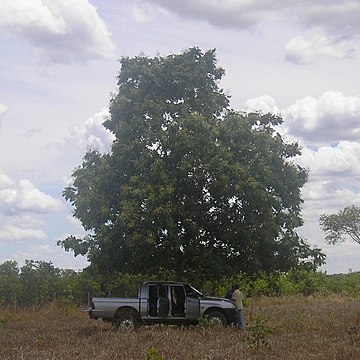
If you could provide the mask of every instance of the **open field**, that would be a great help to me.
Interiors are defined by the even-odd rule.
[[[88,319],[87,315],[59,305],[51,305],[39,312],[20,312],[14,313],[7,310],[0,311],[0,358],[9,360],[30,359],[58,360],[63,359],[160,359],[160,357],[151,357],[149,349],[153,348],[165,359],[310,359],[360,359],[360,300],[343,297],[311,298],[293,297],[291,298],[265,298],[249,301],[245,311],[245,322],[249,325],[249,313],[256,313],[260,319],[266,320],[258,329],[273,328],[273,333],[263,336],[270,346],[260,346],[254,349],[250,347],[255,333],[248,330],[238,331],[230,327],[224,328],[214,328],[200,327],[180,328],[168,326],[141,327],[138,331],[130,333],[122,333],[102,322]]]

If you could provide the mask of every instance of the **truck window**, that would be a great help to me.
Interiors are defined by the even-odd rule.
[[[188,297],[197,299],[203,296],[202,293],[197,290],[191,286],[187,284],[184,284],[184,286],[187,298]]]

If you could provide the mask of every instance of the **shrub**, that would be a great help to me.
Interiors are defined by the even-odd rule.
[[[259,314],[251,313],[246,327],[247,331],[247,334],[245,338],[245,341],[250,348],[254,350],[259,351],[262,346],[267,347],[265,348],[270,348],[270,344],[268,340],[269,335],[273,332],[273,328],[268,325],[268,318],[264,318]]]
[[[164,360],[164,359],[159,352],[159,351],[152,347],[150,348],[149,348],[146,354],[146,360]]]

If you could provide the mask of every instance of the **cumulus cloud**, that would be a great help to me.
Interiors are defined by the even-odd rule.
[[[317,200],[317,205],[312,208],[318,207],[323,209],[327,208],[336,210],[351,204],[360,204],[360,178],[358,172],[360,165],[360,146],[359,142],[342,141],[335,146],[328,145],[315,148],[307,147],[302,150],[302,154],[297,160],[298,164],[309,170],[309,182],[305,187],[304,197],[307,202],[312,201],[313,203]]]
[[[250,99],[246,101],[245,106],[245,111],[248,112],[260,112],[265,114],[268,113],[276,114],[280,113],[280,111],[278,107],[274,98],[268,95],[264,95],[259,97]]]
[[[331,91],[327,91],[317,99],[309,96],[304,98],[287,108],[284,112],[284,116],[290,133],[314,144],[334,143],[343,140],[358,140],[360,135],[360,95],[350,96],[346,96],[340,92]]]
[[[229,1],[215,0],[211,1],[205,0],[183,0],[180,2],[176,0],[142,0],[141,3],[156,4],[167,10],[189,18],[202,19],[210,23],[215,26],[221,27],[242,29],[251,28],[263,22],[283,20],[290,21],[295,21],[307,28],[312,27],[317,27],[323,29],[326,34],[331,34],[339,38],[350,38],[360,35],[360,24],[358,20],[360,15],[360,5],[358,1],[354,0],[339,0],[341,1],[327,0],[250,0],[246,1],[240,0],[227,0]]]
[[[112,58],[114,54],[114,47],[108,29],[98,14],[95,7],[86,0],[16,0],[2,0],[0,16],[0,29],[3,36],[16,36],[34,45],[39,53],[42,60],[46,62],[57,63],[67,63],[77,61],[86,61],[98,58]]]
[[[190,0],[182,0],[181,2],[174,0],[154,0],[150,2],[149,0],[144,0],[141,2],[156,4],[167,10],[178,14],[181,16],[198,20],[200,19],[220,28],[228,28],[249,29],[253,28],[260,22],[274,19],[278,17],[277,13],[279,9],[285,10],[286,6],[286,0],[275,1],[263,0],[238,1],[234,0],[226,1],[217,0],[213,1],[201,0],[194,1]]]
[[[358,20],[360,15],[360,3],[356,0],[344,0],[338,1],[330,0],[312,0],[305,6],[299,7],[300,13],[300,21],[307,26],[320,27],[327,33],[342,39],[350,39],[360,35],[360,24]]]
[[[339,43],[337,40],[329,38],[323,35],[316,35],[311,41],[305,40],[303,36],[298,35],[290,40],[286,45],[285,56],[286,59],[297,64],[303,64],[310,63],[320,58],[334,58],[336,59],[353,58],[355,53],[353,49],[347,49],[344,42]]]
[[[7,112],[8,108],[4,105],[0,103],[0,127],[1,125],[1,119],[3,115]]]
[[[3,116],[8,109],[6,106],[0,103],[0,118]]]
[[[302,156],[299,160],[300,164],[310,168],[312,172],[318,176],[321,175],[326,175],[329,179],[335,176],[339,176],[343,183],[343,185],[351,187],[352,180],[360,183],[357,174],[360,167],[360,143],[356,142],[342,141],[335,146],[322,146],[318,148],[304,148]]]
[[[263,29],[268,24],[279,22],[296,24],[305,30],[314,29],[321,34],[316,36],[311,40],[306,40],[301,36],[297,36],[291,39],[286,46],[286,59],[299,64],[304,64],[319,58],[327,57],[341,59],[355,57],[355,51],[348,42],[360,36],[360,24],[358,20],[360,15],[360,2],[353,0],[342,0],[338,1],[330,0],[250,0],[246,1],[238,0],[230,0],[226,1],[216,0],[211,1],[205,0],[184,0],[180,2],[176,0],[140,0],[146,4],[155,4],[163,9],[177,14],[185,18],[205,21],[216,27],[251,31],[255,28]]]
[[[45,232],[40,229],[27,228],[22,226],[13,225],[9,224],[4,224],[0,229],[0,242],[14,242],[21,241],[25,239],[30,240],[28,239],[34,240],[34,239],[38,240],[42,240],[46,238]]]
[[[4,173],[0,172],[0,212],[7,213],[15,213],[19,211],[23,211],[39,213],[57,212],[63,209],[63,205],[61,201],[50,196],[44,193],[34,186],[30,181],[25,179],[16,182],[14,181]]]
[[[41,191],[28,180],[24,180],[16,181],[12,179],[7,175],[0,171],[0,242],[17,242],[27,240],[42,240],[46,239],[46,233],[42,230],[43,222],[38,218],[44,214],[58,212],[64,209],[63,203],[59,200],[55,199]]]
[[[304,213],[308,219],[314,223],[312,231],[315,231],[318,226],[319,228],[319,216],[324,213],[329,214],[337,212],[350,204],[360,205],[360,197],[358,193],[347,188],[343,188],[335,181],[328,180],[324,179],[315,181],[311,178],[309,182],[304,186],[301,192],[304,200]],[[326,236],[321,232],[322,240]]]
[[[116,137],[103,126],[103,122],[110,116],[109,109],[104,109],[97,113],[92,117],[89,118],[83,125],[79,126],[75,126],[69,129],[70,134],[65,138],[66,146],[70,144],[84,151],[91,149],[96,149],[103,153],[109,151],[112,143]]]
[[[13,243],[22,241],[37,240],[44,240],[46,236],[45,232],[41,229],[44,225],[42,220],[37,218],[36,216],[22,213],[16,213],[9,216],[1,210],[0,212],[0,242],[9,242]]]

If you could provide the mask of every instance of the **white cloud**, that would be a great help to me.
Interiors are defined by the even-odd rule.
[[[37,188],[28,180],[24,179],[16,182],[11,179],[4,173],[0,172],[0,212],[7,213],[15,213],[19,211],[23,211],[39,213],[57,212],[63,209],[63,204],[61,200],[55,199],[48,195],[42,192]]]
[[[111,145],[115,138],[115,136],[103,126],[103,122],[110,116],[109,109],[103,109],[102,111],[97,113],[92,117],[89,118],[83,125],[79,126],[73,126],[69,131],[70,135],[65,138],[66,147],[70,144],[84,151],[91,149],[96,149],[103,153],[105,152],[109,152]]]
[[[176,0],[142,0],[143,3],[156,4],[183,17],[199,19],[205,20],[215,26],[226,28],[248,29],[252,28],[262,22],[279,21],[281,18],[287,22],[296,22],[302,24],[305,28],[314,27],[321,28],[327,34],[335,36],[338,38],[350,38],[360,35],[360,24],[358,20],[360,15],[360,5],[358,1],[352,0],[342,0],[338,1],[330,0],[294,0],[290,1],[286,0],[230,0],[226,1],[218,0],[199,0],[195,1],[191,0],[183,0],[180,2]]]
[[[316,26],[321,27],[328,33],[339,38],[352,38],[360,35],[360,24],[358,20],[360,15],[360,3],[356,0],[342,0],[338,1],[330,0],[312,0],[307,4],[299,7],[300,14],[300,21],[306,26]],[[297,2],[301,3],[300,0]]]
[[[248,112],[260,112],[264,114],[269,113],[276,114],[280,113],[280,111],[278,107],[274,98],[268,95],[264,95],[259,97],[247,100],[245,104],[245,111]]]
[[[284,117],[290,134],[297,136],[313,144],[332,143],[343,140],[358,140],[360,135],[360,96],[344,96],[341,92],[327,91],[317,99],[310,97],[305,97],[289,107],[284,112]]]
[[[12,186],[14,185],[14,181],[10,179],[10,177],[5,174],[1,172],[0,173],[0,190],[5,189],[8,187]]]
[[[309,182],[304,187],[302,190],[302,194],[306,204],[307,212],[317,213],[316,219],[318,219],[321,213],[330,213],[335,212],[349,205],[349,204],[360,205],[360,196],[359,192],[360,186],[360,182],[357,180],[357,191],[354,191],[343,186],[341,179],[336,177],[328,178],[325,176],[322,178],[318,178],[314,175],[310,174]]]
[[[28,228],[9,224],[6,224],[0,227],[0,242],[15,242],[25,240],[35,240],[33,239],[41,240],[46,239],[46,235],[44,231],[37,229]]]
[[[97,13],[96,8],[86,0],[16,0],[2,0],[0,16],[0,29],[3,35],[12,36],[14,35],[25,40],[35,46],[42,60],[46,62],[63,63],[78,61],[86,61],[98,58],[114,58],[114,45],[111,40],[109,31]]]
[[[3,116],[8,109],[6,106],[0,103],[0,117]]]
[[[16,242],[23,241],[42,240],[46,239],[46,234],[42,228],[44,223],[37,217],[45,214],[58,212],[63,210],[64,206],[61,200],[55,199],[39,190],[28,180],[15,181],[5,174],[0,171],[0,242]]]
[[[333,58],[337,59],[354,58],[354,49],[346,49],[344,42],[339,43],[339,41],[335,39],[331,39],[323,35],[315,35],[311,41],[305,40],[303,36],[298,35],[290,40],[286,45],[285,58],[289,61],[299,64],[305,64],[313,62],[318,59],[325,58]]]
[[[20,213],[16,213],[9,216],[0,212],[0,242],[9,242],[13,243],[22,241],[43,240],[46,238],[46,234],[41,228],[44,224],[42,220],[38,219],[36,216],[27,214]]]
[[[280,23],[300,26],[305,31],[314,30],[322,34],[315,36],[310,42],[300,35],[291,39],[286,46],[286,58],[298,64],[311,62],[319,58],[334,58],[339,59],[355,57],[355,51],[350,45],[352,40],[360,36],[360,24],[358,20],[360,15],[360,5],[359,1],[349,0],[332,1],[326,0],[246,0],[230,0],[226,1],[216,0],[209,1],[205,0],[184,0],[180,2],[176,0],[141,0],[142,3],[158,6],[185,18],[205,21],[218,28],[230,28],[239,30],[252,31],[256,29],[266,31],[267,25]]]
[[[297,159],[297,163],[309,170],[309,180],[302,190],[303,197],[305,201],[306,214],[313,213],[317,220],[321,213],[328,213],[335,212],[351,204],[360,205],[360,177],[358,173],[360,166],[360,144],[356,142],[341,141],[337,146],[323,146],[314,149],[310,148],[304,148],[301,156]]]
[[[310,167],[311,171],[317,174],[327,174],[328,177],[332,177],[339,173],[343,177],[350,178],[357,175],[360,167],[360,143],[356,142],[342,141],[335,146],[324,146],[317,148],[314,150],[310,148],[304,148],[302,156],[300,160],[301,165]],[[358,179],[360,186],[360,178],[359,181]]]
[[[200,19],[206,21],[215,26],[222,28],[230,28],[247,29],[255,27],[260,21],[272,20],[278,17],[276,13],[279,9],[286,10],[286,1],[271,1],[269,5],[269,0],[260,0],[238,1],[234,0],[228,1],[217,1],[199,0],[195,1],[189,0],[182,0],[181,2],[174,0],[152,0],[152,4],[156,3],[163,8],[178,14],[184,17],[192,18],[198,20]],[[142,2],[151,2],[146,0]]]
[[[62,203],[60,200],[52,198],[52,197],[42,192],[38,189],[28,180],[22,180],[18,182],[20,187],[18,194],[18,206],[20,210],[29,210],[39,212],[55,212],[60,211],[63,207]]]
[[[1,126],[1,119],[6,112],[7,112],[8,108],[4,105],[0,103],[0,128]]]
[[[150,19],[154,18],[156,15],[154,11],[154,10],[150,4],[141,3],[135,2],[132,6],[131,11],[132,15],[136,21],[141,22],[145,22]]]

